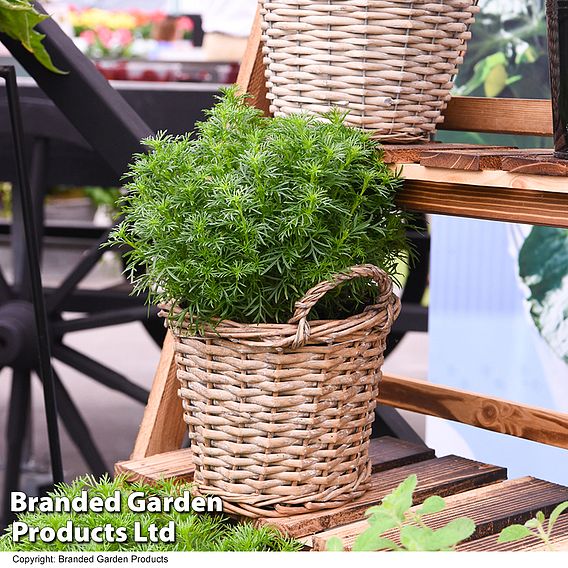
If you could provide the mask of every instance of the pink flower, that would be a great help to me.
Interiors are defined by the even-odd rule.
[[[183,32],[188,32],[193,30],[194,28],[194,24],[192,19],[188,17],[185,16],[181,17],[177,20],[177,29]]]
[[[98,38],[101,43],[106,49],[110,49],[113,37],[113,33],[109,28],[105,27],[101,27],[97,29],[96,34]]]
[[[79,37],[83,38],[87,43],[90,46],[94,44],[96,40],[97,36],[97,34],[92,30],[85,30],[81,32]]]
[[[117,43],[121,46],[126,46],[133,42],[133,36],[131,31],[126,29],[119,29],[115,31],[114,38]]]

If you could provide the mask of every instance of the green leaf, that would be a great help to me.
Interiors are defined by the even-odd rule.
[[[344,548],[342,540],[338,537],[334,536],[329,539],[326,544],[326,550],[332,552],[339,552],[344,551]]]
[[[400,522],[404,522],[405,514],[412,506],[413,502],[413,493],[417,484],[417,476],[413,474],[400,483],[392,492],[383,499],[380,507],[384,510],[390,512]]]
[[[525,538],[529,536],[533,536],[533,533],[526,526],[515,524],[504,528],[501,532],[498,538],[497,542],[502,543],[510,542],[518,540]]]
[[[413,525],[403,526],[400,533],[401,542],[407,551],[429,551],[436,550],[432,548],[433,544],[434,531],[427,527],[420,527]]]
[[[430,550],[451,550],[456,544],[472,535],[475,530],[475,525],[474,521],[468,518],[459,518],[450,522],[445,526],[435,531],[429,541]]]
[[[541,524],[545,522],[545,516],[543,512],[542,511],[538,511],[536,514],[536,518],[539,523]]]
[[[530,528],[534,529],[539,527],[539,522],[536,518],[532,518],[525,522],[524,525],[526,528]]]
[[[393,541],[387,538],[381,537],[372,526],[356,537],[352,550],[360,552],[367,552],[381,550],[400,550],[400,547]]]
[[[401,521],[390,511],[381,508],[381,506],[377,506],[369,509],[366,513],[369,517],[368,522],[378,534],[382,534],[387,531],[398,526]]]
[[[568,509],[568,501],[567,501],[560,504],[554,509],[550,515],[548,523],[548,530],[550,534],[554,525],[558,519],[558,518],[564,511]]]
[[[431,496],[426,499],[421,506],[416,512],[417,515],[421,516],[436,513],[442,511],[445,507],[445,503],[444,499],[438,496]]]
[[[0,30],[13,39],[20,42],[24,48],[33,53],[37,60],[49,70],[58,73],[65,73],[55,67],[42,42],[45,36],[33,28],[40,23],[49,17],[36,11],[32,4],[25,1],[5,4],[5,2],[0,3]]]
[[[519,275],[530,290],[529,302],[531,315],[535,324],[541,335],[553,351],[561,358],[568,363],[568,313],[565,308],[568,303],[568,238],[568,230],[545,227],[534,227],[525,241],[519,253]]]

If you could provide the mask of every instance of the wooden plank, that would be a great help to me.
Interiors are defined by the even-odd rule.
[[[403,208],[424,213],[449,215],[509,222],[514,222],[557,227],[568,227],[568,197],[559,193],[511,188],[488,188],[483,186],[463,185],[451,183],[405,180],[403,189],[397,197],[398,204]],[[451,172],[448,170],[435,170],[441,172]],[[562,180],[567,190],[568,183]]]
[[[520,149],[502,147],[498,148],[491,148],[481,147],[477,149],[446,149],[423,152],[420,159],[420,166],[473,171],[480,171],[490,169],[498,170],[502,168],[503,160],[512,155],[519,155]],[[528,158],[544,155],[552,155],[552,151],[548,151],[541,149],[534,150],[522,150],[523,154]]]
[[[174,339],[169,330],[162,346],[161,357],[155,375],[149,398],[138,433],[131,459],[139,459],[180,448],[186,431],[186,426],[183,420],[183,412],[182,405],[177,393],[178,387],[178,381],[176,375],[176,367],[174,345]]]
[[[542,551],[547,550],[542,541],[537,537],[528,537],[519,541],[504,543],[497,543],[499,535],[495,534],[490,536],[461,544],[457,547],[457,551],[496,552],[535,551]],[[568,547],[568,514],[564,513],[558,519],[554,525],[550,541],[555,550],[560,550],[564,547]],[[548,521],[545,521],[544,526],[546,531],[548,528]]]
[[[237,83],[242,91],[248,93],[252,96],[249,100],[250,104],[262,110],[266,116],[270,116],[268,95],[265,76],[265,68],[263,60],[261,33],[261,24],[260,5],[259,5],[248,41],[247,46],[239,71],[237,79]]]
[[[438,129],[463,131],[544,136],[553,136],[551,100],[468,97],[455,97],[451,98],[444,113],[445,120]]]
[[[541,175],[552,176],[568,176],[568,161],[555,158],[551,153],[548,155],[535,156],[517,155],[512,155],[504,158],[501,165],[502,169],[512,173]]]
[[[446,456],[441,458],[425,461],[373,474],[369,489],[365,495],[342,507],[278,519],[272,518],[258,519],[257,524],[273,526],[283,533],[296,537],[301,537],[324,530],[328,528],[362,519],[366,510],[371,506],[377,504],[398,485],[411,474],[416,474],[418,478],[418,485],[414,495],[415,505],[420,503],[433,494],[444,496],[466,491],[506,479],[506,469],[454,456]]]
[[[506,147],[501,146],[492,146],[473,144],[443,143],[434,142],[419,142],[412,144],[392,144],[386,143],[381,146],[383,160],[388,164],[395,164],[417,163],[421,161],[426,154],[431,152],[460,151],[481,151],[502,150]],[[516,153],[521,152],[517,148]],[[506,148],[513,149],[511,146]]]
[[[516,173],[499,170],[467,171],[428,167],[417,164],[400,164],[389,166],[394,169],[401,169],[402,177],[409,181],[442,183],[448,185],[469,185],[488,188],[498,188],[523,189],[537,191],[543,191],[568,194],[568,185],[565,179],[553,176],[546,176],[530,174]]]
[[[181,481],[192,481],[195,468],[193,463],[190,449],[180,449],[140,459],[119,462],[115,464],[115,475],[126,475],[129,481],[146,483],[151,485],[162,479],[168,479],[175,478]]]
[[[127,474],[130,478],[151,483],[159,479],[179,477],[186,479],[191,479],[194,470],[190,449],[178,449],[176,450],[120,462],[115,465],[115,473]],[[369,446],[369,455],[373,472],[381,472],[386,470],[435,458],[434,451],[424,445],[396,439],[388,436],[371,439]]]
[[[506,481],[452,496],[446,498],[446,509],[427,519],[427,525],[436,530],[454,519],[465,516],[471,518],[476,524],[476,530],[470,541],[500,532],[504,527],[514,523],[522,523],[531,518],[540,510],[547,515],[560,503],[568,499],[568,488],[548,482],[527,477],[514,480]],[[314,550],[325,550],[327,541],[334,536],[341,538],[346,549],[350,549],[357,536],[368,527],[367,521],[363,520],[315,534],[313,540]],[[388,531],[385,536],[396,539],[397,531]]]
[[[402,409],[447,419],[493,431],[568,449],[568,414],[508,401],[494,397],[453,388],[415,379],[384,374],[379,391],[379,402]]]
[[[369,457],[372,464],[372,472],[379,472],[398,467],[431,459],[435,457],[434,450],[425,446],[387,436],[370,439],[369,450]]]

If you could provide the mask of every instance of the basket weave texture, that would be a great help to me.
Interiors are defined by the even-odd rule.
[[[443,121],[442,113],[448,102],[454,78],[462,61],[470,34],[469,29],[478,10],[477,0],[323,0],[316,2],[308,0],[261,0],[263,21],[263,49],[271,112],[278,117],[301,111],[321,114],[334,105],[350,110],[346,120],[350,125],[372,130],[380,140],[406,142],[430,139],[438,123]]]
[[[337,506],[364,493],[371,472],[368,449],[377,398],[386,338],[400,309],[399,298],[392,292],[392,281],[383,271],[372,265],[359,265],[327,282],[315,286],[296,304],[293,318],[286,324],[241,324],[226,320],[199,336],[188,336],[186,319],[181,325],[170,317],[170,325],[176,340],[177,376],[196,470],[194,479],[199,493],[221,496],[226,511],[252,517],[288,515]],[[342,320],[306,321],[310,310],[325,293],[346,280],[359,277],[370,278],[376,283],[377,299],[361,313]],[[171,312],[162,310],[163,317]]]

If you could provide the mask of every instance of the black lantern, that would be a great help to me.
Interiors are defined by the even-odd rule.
[[[546,5],[548,32],[548,40],[552,103],[555,156],[559,158],[568,159],[568,0],[547,0]]]

